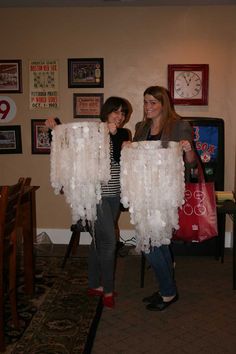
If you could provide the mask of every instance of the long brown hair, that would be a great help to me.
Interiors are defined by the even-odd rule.
[[[152,96],[156,99],[162,104],[163,112],[160,124],[160,129],[161,131],[166,133],[167,134],[170,132],[172,125],[175,120],[181,119],[181,117],[175,112],[170,95],[169,91],[165,88],[160,86],[149,86],[144,92],[144,96],[147,94]],[[144,117],[143,120],[146,121],[147,119],[144,113]]]

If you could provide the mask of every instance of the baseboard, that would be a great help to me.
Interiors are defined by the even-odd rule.
[[[44,233],[49,237],[50,241],[54,244],[68,244],[71,236],[71,232],[70,229],[37,229],[37,235]],[[120,230],[120,240],[123,242],[135,245],[135,232],[136,231],[127,229],[128,230]],[[87,232],[81,232],[80,243],[86,245],[91,243],[91,237],[89,233]],[[225,248],[232,248],[232,232],[226,232],[225,235]]]
[[[233,236],[232,232],[226,232],[225,235],[225,248],[232,248],[233,246]]]
[[[71,236],[72,233],[70,229],[37,229],[37,235],[39,235],[39,236],[43,233],[45,233],[49,238],[52,244],[68,244],[70,240]],[[91,237],[89,233],[87,232],[81,232],[80,239],[80,244],[90,244],[91,242]]]

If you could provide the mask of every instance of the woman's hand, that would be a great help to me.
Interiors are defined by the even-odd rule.
[[[180,145],[185,153],[188,152],[192,150],[192,147],[189,141],[187,140],[181,140],[180,143]]]
[[[117,132],[117,125],[114,123],[107,123],[109,132],[113,135],[115,135]]]
[[[133,143],[131,141],[124,141],[122,144],[122,150],[124,147],[128,147]]]
[[[180,143],[180,145],[185,153],[185,161],[189,163],[193,163],[196,159],[196,156],[191,144],[188,140],[181,140]]]
[[[55,120],[55,118],[49,117],[45,122],[45,126],[48,128],[52,130],[53,129],[54,129],[57,124]]]

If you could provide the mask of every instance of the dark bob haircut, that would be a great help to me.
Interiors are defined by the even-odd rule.
[[[117,97],[113,96],[111,97],[110,97],[106,100],[101,109],[101,118],[102,122],[106,122],[109,114],[116,111],[121,107],[121,111],[124,113],[125,117],[125,120],[126,122],[129,116],[130,110],[129,106],[128,101],[120,97]]]

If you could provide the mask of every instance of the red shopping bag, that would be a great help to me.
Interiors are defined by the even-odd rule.
[[[205,182],[202,169],[199,164],[198,171],[198,183],[186,183],[185,190],[185,203],[179,210],[179,229],[173,232],[173,240],[192,241],[201,242],[214,237],[218,235],[217,222],[216,200],[214,184],[213,182]]]

